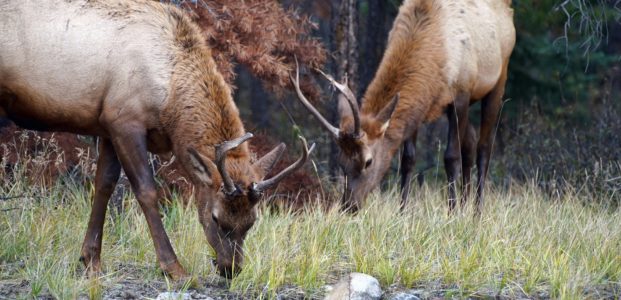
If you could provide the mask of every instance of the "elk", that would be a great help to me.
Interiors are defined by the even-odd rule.
[[[155,181],[148,163],[148,153],[173,153],[195,186],[195,199],[201,225],[209,243],[216,253],[215,265],[221,275],[231,277],[242,268],[244,238],[256,220],[257,206],[263,192],[302,166],[312,150],[302,140],[303,152],[298,160],[273,177],[264,179],[286,148],[283,143],[253,163],[246,142],[253,135],[246,133],[228,86],[219,72],[199,29],[185,13],[174,6],[146,0],[53,0],[42,3],[35,1],[7,0],[0,2],[0,115],[27,129],[68,132],[99,137],[95,190],[90,217],[81,251],[81,258],[90,276],[101,271],[100,257],[106,208],[122,167],[128,177],[135,195],[146,218],[160,268],[174,279],[183,279],[188,275],[179,262],[160,219]]]
[[[368,87],[359,107],[355,95],[347,86],[322,73],[340,92],[338,106],[340,117],[340,127],[332,126],[308,101],[299,89],[299,75],[291,78],[299,99],[331,135],[340,149],[339,162],[346,178],[343,200],[345,207],[355,211],[370,191],[377,187],[388,168],[399,147],[403,145],[401,176],[401,194],[403,207],[410,192],[417,131],[421,124],[436,120],[445,112],[449,122],[448,142],[444,157],[448,183],[448,199],[450,212],[456,207],[456,185],[460,160],[463,175],[461,204],[464,205],[470,192],[470,176],[476,150],[478,175],[476,206],[478,214],[483,204],[485,180],[492,149],[493,130],[497,121],[506,82],[509,59],[515,43],[515,29],[513,23],[513,11],[508,0],[463,1],[453,0],[406,0],[401,7],[388,38],[387,48],[374,78]],[[468,121],[469,105],[481,101],[481,124],[477,146],[475,129]]]

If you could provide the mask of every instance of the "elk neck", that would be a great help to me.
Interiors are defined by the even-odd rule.
[[[192,147],[205,157],[215,163],[215,146],[224,142],[242,136],[245,132],[238,110],[233,100],[231,89],[217,69],[210,50],[205,44],[198,28],[188,21],[177,25],[176,32],[177,53],[174,57],[169,100],[162,111],[160,117],[164,129],[172,141],[173,152],[181,161],[185,168],[188,164],[187,148]],[[228,152],[226,163],[227,169],[232,178],[237,181],[246,182],[252,180],[248,167],[250,163],[250,156],[247,143],[243,143],[238,147]],[[222,181],[216,169],[210,170],[215,184],[219,185]]]
[[[443,73],[446,58],[442,34],[442,21],[440,17],[441,9],[440,5],[434,1],[422,0],[407,1],[402,6],[388,38],[387,48],[374,78],[370,84],[363,98],[361,111],[364,117],[372,117],[378,114],[398,92],[400,97],[385,138],[382,142],[387,144],[385,150],[392,152],[418,128],[425,121],[435,119],[442,114],[443,107],[438,108],[437,102],[439,98],[446,99],[450,98],[447,94],[450,89],[446,84]]]

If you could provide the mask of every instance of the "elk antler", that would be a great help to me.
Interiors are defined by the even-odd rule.
[[[260,183],[253,184],[252,189],[257,192],[262,192],[271,187],[275,185],[287,176],[302,167],[308,158],[309,154],[314,150],[315,144],[313,143],[309,149],[306,141],[303,137],[299,136],[299,138],[303,147],[303,152],[301,157],[294,163],[282,171],[278,174],[274,176],[269,179],[258,182]]]
[[[339,128],[332,126],[321,114],[307,99],[303,94],[300,87],[299,76],[299,67],[298,62],[296,57],[296,77],[290,76],[291,81],[296,90],[299,99],[302,103],[318,120],[321,124],[328,132],[332,134],[333,138],[338,139],[340,131]]]
[[[253,133],[247,133],[240,137],[230,141],[226,141],[221,144],[217,145],[215,149],[216,161],[217,168],[223,180],[223,184],[224,194],[231,195],[236,192],[237,188],[235,186],[233,181],[226,170],[225,166],[226,154],[229,151],[237,147],[249,139],[253,137]]]
[[[354,94],[348,86],[346,79],[344,83],[337,82],[331,75],[326,74],[319,69],[315,69],[320,73],[337,89],[344,95],[351,108],[354,121],[354,136],[359,138],[360,134],[361,123],[360,120],[360,114],[358,104],[356,98]]]

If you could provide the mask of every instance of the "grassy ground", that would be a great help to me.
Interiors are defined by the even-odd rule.
[[[230,290],[246,295],[273,295],[285,286],[295,286],[304,291],[307,297],[321,297],[324,284],[335,282],[341,274],[352,271],[367,273],[378,278],[383,286],[417,287],[445,290],[445,296],[463,297],[481,294],[490,295],[572,298],[614,296],[621,288],[621,215],[617,209],[586,206],[570,195],[560,201],[549,201],[533,187],[517,186],[501,191],[490,191],[483,216],[476,220],[468,210],[448,217],[443,188],[423,186],[413,197],[413,204],[404,212],[399,212],[395,193],[374,195],[364,209],[354,216],[341,213],[335,209],[310,208],[302,212],[271,212],[265,208],[249,235],[246,244],[246,264],[241,274],[229,283]],[[102,254],[106,275],[98,281],[86,280],[78,258],[89,212],[89,200],[93,190],[90,185],[60,183],[29,188],[23,181],[4,180],[0,195],[24,195],[20,198],[0,200],[0,281],[26,282],[25,297],[49,294],[60,299],[68,299],[83,295],[97,296],[111,286],[132,276],[144,282],[164,280],[157,268],[153,247],[148,234],[146,222],[133,198],[125,199],[125,213],[117,217],[108,214]],[[204,237],[194,209],[173,205],[164,216],[164,222],[181,261],[191,273],[208,280],[217,280],[210,262],[213,254]]]

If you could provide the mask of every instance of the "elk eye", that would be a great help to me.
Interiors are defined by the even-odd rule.
[[[371,165],[373,160],[372,159],[371,157],[370,159],[366,160],[365,164],[365,168],[371,167],[369,166]]]
[[[224,224],[221,224],[215,214],[212,214],[212,218],[214,222],[226,236],[228,236],[232,234],[234,230],[234,229],[229,227]]]

